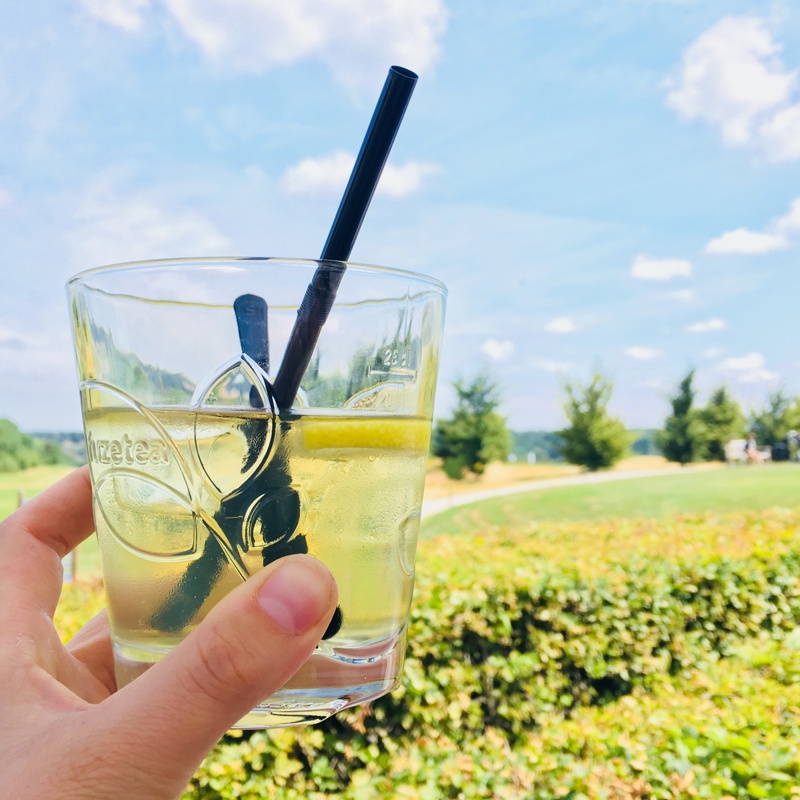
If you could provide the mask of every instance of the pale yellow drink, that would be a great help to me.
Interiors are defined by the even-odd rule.
[[[96,499],[95,515],[104,568],[119,680],[125,683],[163,655],[195,627],[224,594],[284,550],[306,550],[326,563],[337,580],[342,621],[338,632],[321,643],[312,659],[284,690],[243,721],[241,725],[292,724],[317,719],[385,692],[396,680],[405,647],[405,625],[412,596],[415,551],[430,431],[430,420],[345,411],[319,415],[297,414],[276,424],[260,410],[110,407],[93,401],[91,390],[84,393],[85,424]]]

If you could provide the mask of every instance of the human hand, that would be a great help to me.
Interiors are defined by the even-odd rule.
[[[103,611],[64,647],[52,622],[60,593],[62,576],[61,558],[93,531],[88,469],[75,471],[0,523],[0,773],[3,798],[86,800],[117,798],[177,799],[200,763],[225,732],[257,704],[282,686],[314,650],[336,607],[337,591],[332,576],[320,562],[309,556],[289,556],[265,568],[229,594],[179,646],[132,683],[117,691],[107,620]]]

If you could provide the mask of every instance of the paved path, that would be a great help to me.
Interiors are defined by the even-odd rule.
[[[559,478],[534,480],[497,488],[455,494],[444,497],[424,499],[421,512],[422,519],[452,508],[477,502],[491,498],[564,486],[580,484],[590,484],[637,478],[674,475],[682,475],[697,469],[697,467],[687,466],[680,469],[673,468],[627,471],[586,473]]]

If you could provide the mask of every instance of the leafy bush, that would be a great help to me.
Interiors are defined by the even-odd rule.
[[[655,521],[532,525],[512,531],[497,528],[479,537],[444,537],[424,543],[409,634],[409,651],[401,688],[368,706],[347,710],[315,727],[231,735],[207,758],[186,793],[190,798],[287,798],[339,796],[362,800],[391,796],[417,798],[671,798],[689,796],[717,798],[794,797],[800,784],[800,764],[794,744],[800,729],[800,670],[795,629],[800,618],[800,511],[773,511],[755,515],[676,517]]]
[[[104,608],[105,604],[102,582],[98,579],[80,580],[64,586],[54,619],[57,628],[63,640],[68,641],[83,625]]]

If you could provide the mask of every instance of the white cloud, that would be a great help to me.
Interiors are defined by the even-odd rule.
[[[686,328],[686,330],[691,333],[703,333],[725,329],[727,325],[725,321],[718,318],[712,318],[704,321],[700,321],[690,324]]]
[[[284,190],[293,194],[342,194],[355,162],[355,156],[345,151],[337,151],[326,156],[305,159],[298,164],[286,170],[281,180]],[[377,189],[377,193],[397,198],[411,194],[421,189],[423,178],[438,171],[436,165],[423,162],[410,161],[398,167],[388,162],[384,168]]]
[[[338,151],[327,156],[305,159],[298,164],[287,169],[281,180],[284,189],[289,192],[295,194],[324,193],[341,194],[345,187],[356,157],[344,151]]]
[[[538,358],[534,358],[530,364],[533,368],[552,373],[561,373],[568,372],[572,367],[571,362],[558,362],[546,359]]]
[[[390,162],[385,165],[377,189],[378,193],[397,198],[406,196],[420,190],[422,186],[422,181],[425,176],[437,173],[439,169],[437,165],[424,162],[410,161],[400,166],[395,166]]]
[[[0,188],[0,209],[8,208],[12,205],[13,201],[13,196],[11,192],[6,189]]]
[[[770,223],[771,227],[777,234],[784,235],[789,235],[800,232],[800,198],[796,198],[792,202],[787,213]]]
[[[219,232],[213,223],[196,213],[168,207],[162,199],[144,194],[124,194],[106,180],[101,180],[91,186],[78,203],[73,226],[66,239],[72,247],[75,264],[81,269],[117,262],[155,258],[225,255],[229,247],[228,239]]]
[[[34,341],[26,335],[5,327],[0,327],[0,349],[13,350],[20,350],[27,349]]]
[[[684,289],[682,290],[678,290],[669,294],[671,298],[677,301],[686,303],[693,302],[696,298],[696,294],[694,290],[690,289]]]
[[[739,383],[774,383],[779,380],[779,373],[764,368],[743,372],[739,374],[737,379]]]
[[[722,361],[718,368],[722,371],[732,373],[737,381],[741,383],[770,383],[780,379],[778,374],[766,368],[766,361],[763,355],[757,352],[752,352],[743,356],[728,358]]]
[[[773,162],[781,162],[795,160],[800,158],[800,103],[795,102],[779,110],[762,124],[758,131],[763,149],[769,160]]]
[[[544,330],[551,333],[562,334],[567,334],[572,333],[578,330],[577,326],[572,318],[565,316],[550,319],[544,326]]]
[[[692,265],[690,261],[681,259],[656,259],[643,255],[637,255],[634,260],[631,271],[631,276],[638,279],[666,281],[676,277],[687,277],[691,275]]]
[[[712,360],[720,357],[723,352],[722,348],[716,347],[708,348],[701,353],[701,358]]]
[[[703,121],[719,129],[723,141],[730,146],[750,146],[772,161],[783,161],[800,158],[800,104],[797,100],[797,70],[788,70],[778,56],[783,47],[774,40],[763,19],[745,16],[739,17],[730,16],[722,19],[698,37],[685,51],[678,77],[668,81],[667,104],[685,119]]]
[[[625,349],[625,354],[629,357],[635,360],[642,361],[654,360],[662,355],[661,351],[653,348],[642,346],[632,346]]]
[[[786,238],[780,235],[753,231],[743,228],[737,228],[709,241],[705,249],[708,254],[762,254],[785,248],[788,244]]]
[[[508,360],[514,354],[514,345],[512,341],[508,340],[504,340],[488,339],[482,344],[480,349],[483,354],[493,361],[500,362]]]
[[[164,0],[164,4],[186,37],[195,43],[208,60],[223,67],[254,73],[261,73],[273,67],[308,60],[322,60],[338,81],[347,85],[374,84],[377,70],[382,80],[390,64],[405,64],[417,71],[427,70],[439,55],[440,40],[446,30],[447,14],[442,0],[387,0],[377,3],[372,0],[291,0]]]
[[[742,228],[738,228],[725,233],[709,242],[704,250],[711,254],[742,254],[747,255],[768,253],[790,246],[792,236],[800,232],[800,198],[796,198],[790,205],[789,210],[783,215],[770,221],[764,231],[760,232]]]
[[[745,371],[760,368],[765,365],[765,357],[760,353],[752,352],[744,356],[727,358],[721,363],[721,368],[736,371]]]
[[[137,32],[142,28],[144,12],[149,8],[150,0],[79,0],[80,4],[87,13],[107,24],[128,32]]]

